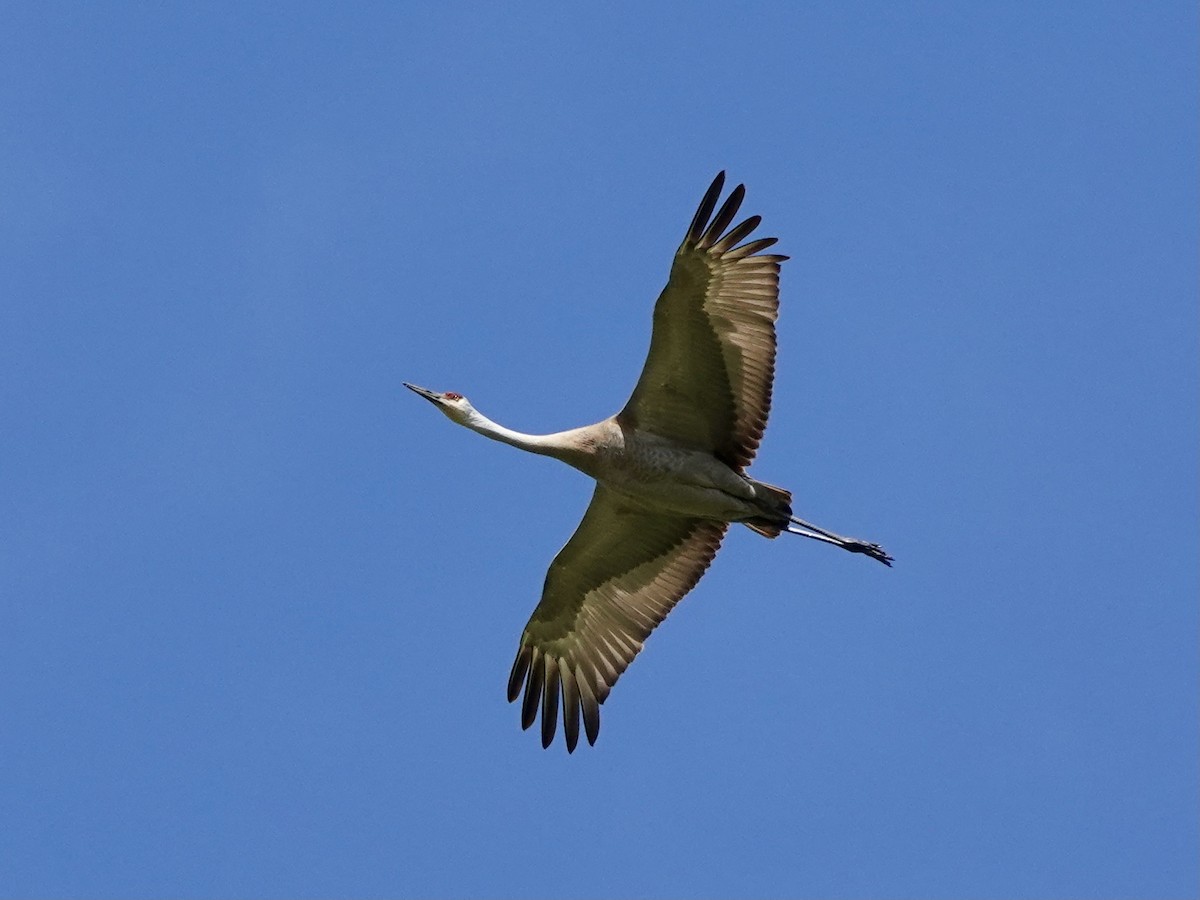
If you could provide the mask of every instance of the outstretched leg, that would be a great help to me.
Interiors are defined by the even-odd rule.
[[[791,516],[789,520],[800,528],[787,528],[787,533],[793,534],[829,543],[851,552],[864,554],[890,567],[894,559],[877,544],[863,541],[838,535],[795,517]]]

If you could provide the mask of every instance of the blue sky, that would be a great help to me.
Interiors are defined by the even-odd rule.
[[[1197,17],[1193,3],[752,3],[612,6],[575,13],[553,4],[5,4],[0,45],[0,649],[0,895],[73,897],[1179,897],[1197,895],[1198,710]],[[550,560],[578,522],[592,490],[583,475],[457,429],[400,386],[402,379],[467,394],[484,413],[522,431],[554,431],[604,418],[625,403],[648,345],[651,308],[694,207],[717,169],[748,185],[747,206],[793,259],[784,267],[774,414],[753,474],[793,489],[801,516],[884,544],[898,559],[893,570],[815,543],[732,532],[710,573],[664,624],[609,698],[597,747],[544,752],[503,697],[508,668]]]

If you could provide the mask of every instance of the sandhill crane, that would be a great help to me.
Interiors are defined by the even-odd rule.
[[[769,539],[786,532],[828,543],[891,565],[892,558],[877,544],[840,536],[792,516],[790,493],[744,474],[759,445],[768,416],[774,370],[779,269],[786,256],[762,253],[778,239],[764,238],[742,243],[762,221],[754,215],[727,231],[744,198],[744,185],[738,185],[710,221],[726,177],[721,171],[709,187],[674,258],[668,283],[655,305],[650,352],[631,398],[619,413],[596,424],[548,435],[523,434],[503,427],[479,413],[461,393],[433,391],[405,383],[453,421],[494,440],[563,461],[596,479],[594,494],[580,525],[549,567],[540,601],[524,630],[507,686],[510,703],[523,693],[521,727],[529,729],[541,707],[541,745],[548,748],[556,733],[560,694],[567,752],[576,749],[581,714],[589,745],[596,743],[600,706],[653,629],[696,584],[713,559],[730,523],[740,522]]]

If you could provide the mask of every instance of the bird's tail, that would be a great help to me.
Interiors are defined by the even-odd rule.
[[[751,480],[761,505],[762,515],[745,521],[745,525],[765,537],[773,539],[787,528],[791,514],[791,493],[784,489],[755,480]]]

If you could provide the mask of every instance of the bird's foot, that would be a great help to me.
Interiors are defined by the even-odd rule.
[[[879,544],[850,539],[846,541],[842,546],[847,550],[851,552],[864,554],[890,567],[894,559],[888,554],[883,549]]]

